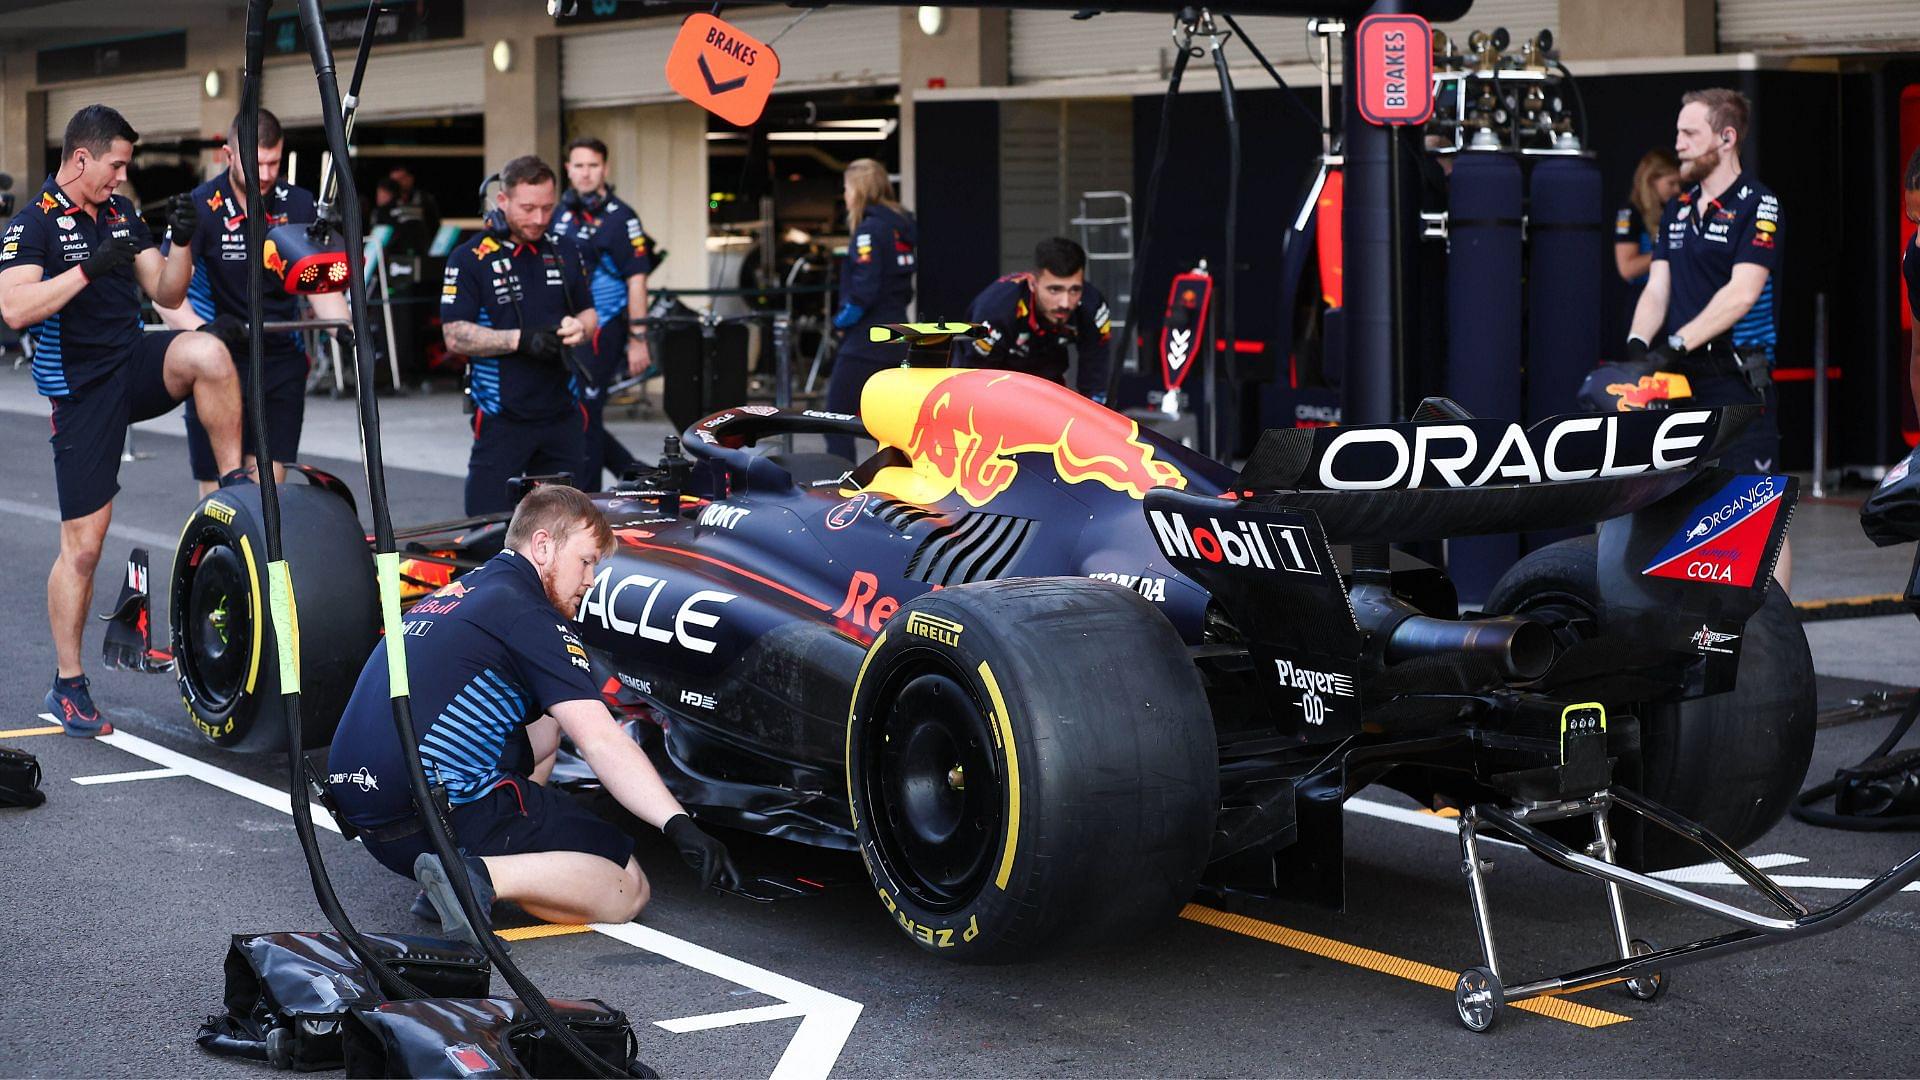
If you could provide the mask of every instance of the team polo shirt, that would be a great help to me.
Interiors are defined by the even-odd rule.
[[[230,169],[199,186],[191,194],[199,208],[197,225],[190,241],[194,268],[188,291],[188,305],[201,320],[211,320],[223,313],[245,319],[248,311],[246,212],[235,197]],[[265,228],[269,230],[283,224],[312,222],[316,216],[315,198],[304,190],[282,182],[276,183],[264,200],[266,209]],[[270,322],[293,321],[299,317],[298,297],[287,293],[279,281],[270,277],[263,292],[263,318]],[[268,335],[269,349],[298,349],[298,334]],[[257,195],[248,206],[262,202]]]
[[[142,335],[140,288],[131,263],[86,285],[56,313],[30,329],[36,348],[31,370],[38,393],[48,397],[64,397],[114,372]],[[77,207],[49,176],[36,200],[18,212],[0,235],[0,273],[17,265],[39,265],[46,281],[85,261],[108,236],[131,240],[140,252],[153,246],[153,237],[129,199],[116,194],[100,207],[97,216]]]
[[[1704,213],[1695,212],[1703,196],[1698,184],[1670,200],[1662,215],[1661,240],[1655,247],[1654,258],[1668,263],[1670,286],[1665,333],[1672,333],[1697,316],[1716,292],[1730,281],[1735,264],[1752,263],[1765,267],[1770,273],[1759,298],[1729,332],[1733,345],[1773,348],[1778,338],[1775,323],[1775,278],[1778,274],[1780,213],[1777,198],[1763,185],[1740,174],[1719,197],[1707,202]]]
[[[453,806],[481,799],[511,769],[524,772],[534,763],[521,760],[519,731],[561,702],[598,698],[587,655],[569,620],[549,603],[535,567],[511,548],[414,605],[402,621],[413,718],[420,756],[431,783],[445,786]],[[328,785],[344,817],[362,828],[377,827],[413,814],[407,767],[392,718],[386,639],[377,645],[362,672],[338,726],[329,755]]]
[[[577,314],[588,306],[587,279],[579,248],[571,241],[549,237],[536,244],[517,243],[490,233],[464,240],[448,257],[441,300],[441,323],[464,321],[495,329],[555,329],[564,317]],[[553,364],[517,355],[470,358],[471,391],[477,408],[486,415],[527,422],[546,422],[576,407],[577,389],[565,364]]]
[[[1068,346],[1078,348],[1080,363],[1077,377],[1082,393],[1104,393],[1111,337],[1110,312],[1100,291],[1090,282],[1085,284],[1080,305],[1063,325],[1053,326],[1040,319],[1033,297],[1031,273],[1014,273],[998,279],[974,299],[968,310],[968,321],[987,325],[987,335],[970,341],[956,341],[952,361],[955,366],[1010,369],[1061,382],[1069,365]]]
[[[625,314],[628,306],[627,279],[635,275],[650,273],[657,262],[654,243],[644,230],[634,208],[616,198],[610,185],[603,195],[588,197],[569,188],[551,227],[552,234],[578,242],[591,269],[591,290],[596,313],[603,325]]]

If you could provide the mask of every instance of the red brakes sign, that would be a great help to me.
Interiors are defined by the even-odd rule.
[[[774,50],[714,15],[699,13],[686,17],[664,69],[670,86],[684,97],[737,126],[751,127],[761,116],[781,67]]]
[[[1377,125],[1404,125],[1425,123],[1432,111],[1432,30],[1426,19],[1415,15],[1374,15],[1361,20],[1356,41],[1357,108],[1364,120]]]

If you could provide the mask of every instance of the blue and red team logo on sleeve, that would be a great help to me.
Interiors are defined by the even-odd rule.
[[[1750,588],[1762,572],[1768,541],[1787,492],[1788,477],[1781,475],[1740,475],[1695,508],[1682,527],[1643,570],[1644,575]]]

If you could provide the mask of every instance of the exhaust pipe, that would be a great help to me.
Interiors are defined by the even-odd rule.
[[[1388,664],[1446,652],[1469,652],[1494,658],[1508,678],[1529,682],[1545,673],[1554,659],[1555,646],[1551,632],[1541,623],[1518,616],[1499,616],[1473,620],[1452,620],[1429,617],[1394,595],[1385,585],[1355,585],[1350,594],[1359,625],[1377,641],[1383,641],[1382,654]]]

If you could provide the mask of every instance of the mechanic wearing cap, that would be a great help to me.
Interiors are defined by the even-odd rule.
[[[1001,277],[975,298],[968,310],[968,321],[987,325],[985,336],[954,342],[953,366],[1012,369],[1065,384],[1069,345],[1078,352],[1078,391],[1104,404],[1111,333],[1109,310],[1097,288],[1085,281],[1086,252],[1078,243],[1060,236],[1041,241],[1035,248],[1034,269]]]
[[[614,546],[612,531],[588,497],[571,487],[548,484],[529,493],[515,509],[501,554],[413,606],[402,623],[417,747],[430,784],[444,790],[449,825],[483,910],[495,899],[514,901],[534,916],[556,923],[626,922],[649,901],[649,885],[626,832],[530,777],[546,775],[563,732],[624,809],[663,831],[706,885],[738,886],[739,876],[724,845],[701,830],[665,786],[647,756],[614,720],[594,684],[587,655],[569,621],[592,583],[596,565]],[[449,936],[477,943],[412,801],[408,767],[393,724],[386,641],[380,642],[364,667],[332,742],[327,771],[329,801],[382,866],[419,881]]]
[[[37,391],[50,399],[55,478],[61,519],[61,546],[48,580],[48,610],[58,669],[44,705],[70,735],[88,737],[113,731],[92,700],[81,662],[81,644],[96,568],[111,516],[121,454],[129,424],[162,415],[191,394],[209,431],[217,464],[226,470],[240,465],[240,386],[223,342],[211,335],[173,331],[143,333],[139,294],[143,290],[160,305],[178,305],[186,294],[193,267],[183,243],[196,228],[195,203],[183,194],[171,200],[169,233],[182,247],[163,257],[129,198],[116,194],[139,137],[119,112],[100,104],[80,109],[67,124],[59,166],[33,203],[19,212],[0,235],[0,318],[17,330],[32,328],[36,348],[32,371]]]
[[[623,376],[639,377],[651,363],[646,328],[630,326],[627,313],[648,311],[648,276],[657,263],[656,250],[632,206],[617,198],[606,180],[607,146],[599,139],[584,135],[568,144],[566,163],[568,186],[552,226],[552,233],[578,242],[591,269],[591,292],[599,325],[592,337],[590,370],[595,384],[582,389],[587,418],[585,464],[579,475],[582,488],[597,490],[605,467],[619,474],[636,462],[632,453],[604,428],[605,391]]]
[[[1779,268],[1779,204],[1770,189],[1742,173],[1739,155],[1751,115],[1747,99],[1737,91],[1719,88],[1687,92],[1677,118],[1675,148],[1685,189],[1665,206],[1646,285],[1635,311],[1628,346],[1628,360],[1647,359],[1688,376],[1696,405],[1715,406],[1762,403],[1766,407],[1720,455],[1720,465],[1742,472],[1772,473],[1780,464],[1777,398],[1770,374],[1776,342],[1773,272]],[[1775,575],[1784,589],[1790,581],[1790,554],[1784,544]]]
[[[843,194],[853,235],[842,269],[840,289],[843,300],[831,323],[841,336],[824,407],[839,413],[858,413],[863,386],[872,375],[883,368],[899,366],[906,354],[903,343],[881,344],[872,342],[868,331],[876,325],[906,322],[914,294],[914,277],[917,267],[917,226],[911,213],[897,200],[886,166],[872,158],[851,161],[843,175]],[[827,435],[827,451],[850,461],[856,452],[853,435]]]
[[[509,161],[499,172],[501,187],[483,235],[465,238],[448,257],[441,299],[442,330],[448,350],[469,357],[474,437],[465,489],[465,513],[476,515],[511,509],[507,480],[518,475],[578,475],[585,456],[585,413],[577,397],[585,368],[574,347],[586,342],[597,325],[580,250],[573,242],[546,235],[558,200],[556,175],[546,163],[530,154]]]
[[[246,465],[253,467],[255,440],[246,390],[250,376],[249,350],[246,217],[255,201],[245,182],[246,170],[240,159],[239,115],[228,128],[226,143],[227,170],[191,191],[200,219],[188,242],[194,269],[184,306],[158,309],[163,321],[177,329],[203,329],[227,342],[242,383]],[[285,464],[297,460],[303,421],[308,360],[297,332],[264,334],[265,399],[269,448],[277,480],[285,479]],[[291,223],[309,223],[317,217],[314,196],[280,180],[284,140],[281,126],[273,112],[259,109],[255,189],[266,216],[265,229]],[[204,426],[199,422],[194,404],[190,400],[185,411],[189,464],[203,495],[212,491],[219,476]],[[298,319],[299,299],[269,275],[263,290],[263,318],[271,323]],[[325,293],[310,296],[317,317],[344,320],[349,316],[344,293]]]

